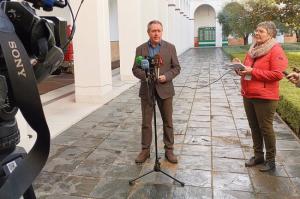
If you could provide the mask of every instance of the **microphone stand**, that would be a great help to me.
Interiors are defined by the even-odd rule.
[[[152,104],[154,113],[153,115],[154,119],[154,123],[155,141],[155,162],[153,170],[150,171],[140,176],[129,181],[129,185],[133,185],[135,182],[137,180],[151,173],[156,172],[160,172],[177,182],[183,187],[186,184],[173,177],[167,173],[162,170],[161,169],[158,154],[157,137],[157,132],[156,115],[156,111],[155,84],[156,80],[155,67],[152,69],[150,69],[149,79],[149,81],[146,73],[146,78],[148,93],[149,99],[152,101],[148,101]],[[150,85],[152,89],[152,95],[149,94],[151,94],[150,91]],[[147,74],[147,71],[145,71],[146,72]]]

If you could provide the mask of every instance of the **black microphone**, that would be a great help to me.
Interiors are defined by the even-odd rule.
[[[286,71],[281,72],[286,76],[288,76],[290,74]]]

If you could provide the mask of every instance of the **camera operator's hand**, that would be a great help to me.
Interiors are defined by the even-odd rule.
[[[296,84],[300,83],[300,73],[293,72],[289,74],[286,78],[291,82],[295,84]]]
[[[165,83],[166,81],[166,76],[164,75],[160,75],[158,80],[159,80],[160,83]]]

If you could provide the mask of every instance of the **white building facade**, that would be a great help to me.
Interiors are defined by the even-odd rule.
[[[215,42],[214,46],[218,47],[222,47],[222,28],[217,19],[217,15],[229,0],[130,0],[130,2],[122,0],[90,0],[84,2],[77,21],[77,31],[74,38],[75,74],[75,93],[77,102],[91,102],[101,100],[101,96],[112,89],[111,66],[112,52],[119,53],[120,65],[120,76],[122,81],[130,81],[135,80],[131,70],[134,59],[135,51],[137,46],[148,40],[147,29],[147,23],[154,19],[160,20],[164,26],[164,30],[163,39],[167,40],[175,45],[179,54],[194,46],[194,39],[199,36],[198,31],[200,27],[210,27],[214,29],[214,36]],[[118,42],[118,47],[117,52],[111,49],[111,42]],[[78,7],[79,1],[71,0],[75,9]]]
[[[199,44],[205,46],[209,46],[222,47],[223,40],[224,40],[222,32],[222,27],[219,23],[217,17],[218,14],[223,8],[227,3],[231,2],[231,0],[192,0],[190,8],[190,13],[193,13],[194,27],[193,27],[195,42],[195,46],[199,46]]]
[[[227,1],[221,0],[86,0],[81,7],[76,23],[76,32],[73,40],[74,50],[74,83],[73,90],[74,94],[71,99],[66,99],[63,105],[55,105],[50,104],[44,107],[47,120],[50,127],[50,131],[53,131],[52,125],[60,125],[57,131],[53,137],[69,127],[94,110],[97,106],[93,105],[107,102],[109,93],[115,93],[115,84],[119,85],[130,82],[131,86],[138,81],[132,74],[132,66],[135,59],[135,48],[148,40],[147,29],[148,22],[155,19],[162,21],[164,28],[163,39],[172,43],[176,46],[177,54],[181,54],[190,48],[194,47],[194,38],[197,37],[199,28],[204,27],[210,27],[215,29],[215,47],[222,47],[222,29],[216,18],[217,14],[223,7]],[[67,19],[70,25],[72,20],[66,7],[65,9],[57,9],[49,13],[39,12],[40,15],[48,14],[63,17]],[[113,75],[111,64],[116,58],[120,60],[119,74],[117,79]],[[27,138],[28,126],[24,125],[24,120],[18,118],[21,133]],[[81,1],[77,0],[69,0],[74,11],[77,11]],[[81,111],[74,109],[81,104],[84,104]],[[75,113],[81,113],[81,118],[74,118]],[[61,117],[66,113],[70,113],[73,117]],[[53,118],[49,119],[52,113]],[[66,119],[70,119],[68,123]]]
[[[154,19],[160,20],[163,24],[164,28],[163,39],[173,43],[176,47],[178,55],[200,42],[199,31],[202,28],[210,29],[209,35],[213,42],[213,46],[218,47],[222,47],[222,28],[217,19],[217,15],[229,0],[127,0],[86,0],[83,4],[76,22],[77,28],[73,41],[74,45],[74,52],[75,90],[76,102],[84,102],[97,103],[108,92],[112,89],[112,84],[111,61],[120,60],[120,76],[121,81],[134,81],[135,79],[131,70],[134,59],[135,51],[137,46],[148,40],[147,29],[147,23]],[[66,15],[68,9],[57,9],[49,15],[63,16],[71,25],[71,17]],[[70,0],[72,6],[75,11],[77,10],[81,1],[75,0]],[[203,35],[207,36],[207,32],[203,32]]]
[[[163,39],[172,43],[176,46],[178,54],[180,54],[193,46],[193,14],[190,13],[191,1],[185,0],[130,0],[130,2],[122,0],[90,0],[84,2],[77,20],[77,30],[74,38],[75,78],[75,88],[76,102],[97,102],[108,92],[112,89],[111,60],[112,57],[111,42],[118,42],[118,47],[120,63],[120,76],[121,81],[134,81],[135,79],[131,70],[134,59],[136,47],[144,42],[148,41],[147,28],[148,22],[154,19],[160,20],[163,24],[164,28]],[[79,2],[75,0],[72,0],[73,6],[76,10]]]

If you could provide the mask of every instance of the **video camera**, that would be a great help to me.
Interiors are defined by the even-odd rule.
[[[67,37],[66,33],[67,27],[67,22],[56,17],[40,17],[36,15],[35,10],[25,1],[21,2],[9,1],[1,4],[6,8],[5,13],[14,26],[16,33],[22,42],[29,56],[34,67],[35,76],[38,82],[40,82],[48,76],[58,68],[61,64],[64,56],[63,49],[67,42]],[[50,0],[46,1],[38,0],[40,1],[32,0],[28,0],[29,2],[33,2],[33,6],[40,9],[41,2],[49,2]],[[46,10],[50,10],[50,4],[48,3],[43,7]],[[61,6],[61,2],[57,5]]]
[[[55,17],[41,17],[37,16],[34,8],[38,9],[42,8],[46,11],[52,11],[53,7],[66,7],[68,4],[68,0],[28,0],[20,2],[10,0],[6,1],[0,0],[0,198],[18,198],[23,195],[26,198],[35,198],[31,184],[45,164],[49,154],[50,144],[50,133],[43,112],[39,95],[36,84],[46,78],[60,66],[64,58],[64,47],[69,43],[66,34],[67,22]],[[15,146],[20,142],[20,135],[15,116],[19,108],[30,126],[37,132],[37,139],[35,144],[27,156],[24,149]],[[28,2],[32,3],[32,8]]]

